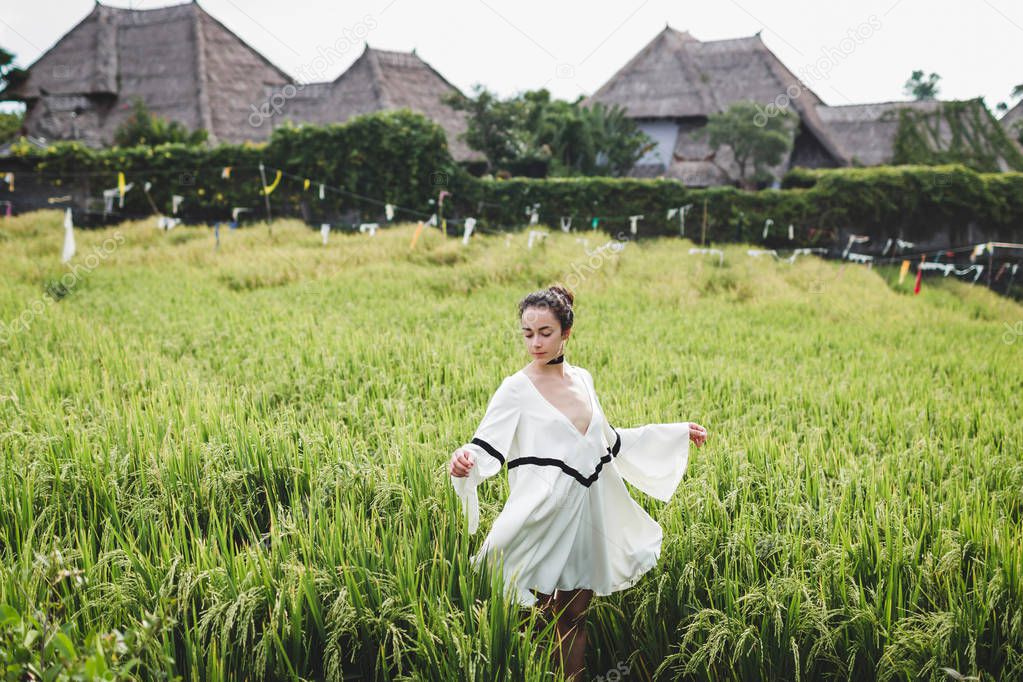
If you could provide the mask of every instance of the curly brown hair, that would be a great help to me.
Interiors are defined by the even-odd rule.
[[[560,285],[553,285],[543,289],[535,291],[527,295],[520,301],[518,306],[520,319],[526,309],[534,307],[550,310],[558,320],[562,329],[562,333],[572,328],[574,321],[573,305],[575,297],[571,291]]]

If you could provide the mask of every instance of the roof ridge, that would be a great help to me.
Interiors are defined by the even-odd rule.
[[[750,36],[746,36],[730,38],[723,38],[707,40],[697,40],[702,45],[711,45],[725,43],[748,43],[757,41],[762,42],[759,32]]]
[[[418,58],[414,50],[410,51],[395,50],[380,48],[373,48],[366,43],[366,50],[379,54],[390,55],[400,55]]]
[[[724,108],[714,91],[702,76],[703,72],[688,49],[693,42],[684,41],[672,50],[672,57],[676,62],[681,70],[685,72],[689,81],[696,85],[702,104],[705,108],[720,111]],[[694,39],[697,47],[704,43]]]
[[[981,97],[972,97],[974,98],[956,99],[939,99],[917,100],[891,100],[872,102],[855,103],[834,105],[829,105],[822,103],[818,105],[833,109],[846,108],[868,107],[886,105],[904,105],[931,104],[935,105],[953,103],[967,103],[976,102],[982,99]]]
[[[385,94],[383,88],[383,72],[377,57],[378,53],[375,49],[370,47],[367,41],[364,46],[364,51],[334,82],[338,82],[350,73],[360,62],[365,61],[366,65],[370,72],[371,77],[370,80],[372,92],[377,106],[384,109],[388,108]]]
[[[784,94],[790,104],[800,115],[801,120],[822,146],[833,156],[840,161],[847,163],[851,160],[850,154],[844,149],[818,115],[816,105],[822,102],[821,98],[781,61],[767,46],[758,32],[755,36],[755,49],[765,57],[768,67],[781,83],[784,88]],[[786,82],[790,78],[801,90],[798,95],[794,97],[788,94],[790,83]],[[807,93],[813,98],[814,102],[804,102],[803,93]]]
[[[122,7],[104,4],[98,0],[95,1],[94,10],[98,8],[99,10],[120,13],[138,13],[154,11],[158,11],[192,5],[198,6],[197,0],[187,0],[175,4],[158,7],[141,8],[127,7]]]
[[[206,38],[200,11],[192,11],[192,27],[195,32],[196,47],[195,54],[197,95],[196,99],[198,119],[201,127],[205,129],[214,144],[218,141],[216,133],[213,128],[212,113],[208,88],[209,72],[206,54]]]
[[[667,26],[649,41],[608,79],[591,95],[584,100],[584,103],[591,103],[597,99],[600,95],[605,94],[605,90],[610,86],[615,83],[632,67],[638,63],[650,53],[659,42],[666,40],[666,36],[673,34],[680,34],[680,32],[666,25]]]
[[[273,69],[283,78],[288,82],[295,83],[296,79],[264,55],[262,52],[251,45],[239,35],[210,13],[199,4],[197,0],[190,0],[190,2],[170,6],[162,8],[152,8],[155,9],[166,9],[170,7],[179,7],[185,4],[192,5],[196,8],[196,16],[202,16],[207,18],[228,34],[266,65]]]

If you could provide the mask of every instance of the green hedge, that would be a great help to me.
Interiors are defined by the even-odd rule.
[[[991,113],[980,99],[974,100],[941,102],[933,111],[918,111],[911,108],[900,109],[898,113],[898,127],[894,143],[893,163],[930,165],[961,164],[981,172],[997,172],[1004,167],[1023,172],[1023,154],[999,121]],[[937,143],[943,136],[942,129],[950,131],[947,142]]]
[[[907,240],[926,239],[944,228],[963,235],[971,222],[993,239],[1023,242],[1023,173],[978,173],[960,165],[930,167],[914,166],[820,170],[796,169],[787,175],[780,190],[745,192],[730,187],[689,190],[676,181],[657,179],[572,178],[556,179],[469,180],[455,192],[460,212],[479,216],[483,226],[520,226],[527,221],[527,207],[540,203],[540,221],[557,228],[560,216],[574,216],[572,229],[587,229],[593,216],[600,218],[600,227],[611,233],[629,232],[629,215],[645,215],[638,225],[638,236],[677,235],[680,228],[678,218],[667,219],[667,209],[692,203],[694,207],[686,218],[686,237],[700,239],[705,205],[707,217],[706,240],[761,242],[766,219],[773,219],[767,245],[792,245],[787,238],[787,226],[793,223],[797,247],[829,242],[828,231],[848,230],[883,237],[900,235]]]
[[[139,188],[128,193],[124,210],[116,218],[153,213],[140,185],[152,181],[151,195],[159,210],[169,214],[173,193],[185,196],[182,212],[187,220],[225,220],[235,206],[250,208],[249,218],[262,219],[264,211],[257,165],[283,168],[297,179],[285,178],[271,196],[274,216],[298,215],[311,223],[383,219],[384,201],[409,209],[395,215],[399,221],[426,217],[435,210],[433,201],[442,188],[453,193],[444,206],[449,220],[475,216],[482,230],[518,229],[528,224],[527,208],[538,203],[541,222],[557,229],[560,216],[573,216],[573,230],[589,230],[595,217],[604,232],[629,234],[629,215],[641,214],[637,237],[680,234],[679,218],[667,218],[668,209],[692,204],[686,220],[686,237],[700,240],[706,215],[706,240],[761,242],[765,220],[774,220],[767,246],[811,246],[831,243],[841,230],[922,241],[940,231],[950,231],[952,242],[962,242],[971,223],[991,239],[1023,242],[1023,173],[979,173],[961,165],[794,170],[785,177],[781,189],[747,192],[728,187],[692,190],[673,180],[616,178],[476,179],[452,161],[443,129],[422,116],[405,110],[360,116],[344,124],[278,128],[266,144],[221,145],[211,149],[177,144],[123,149],[93,150],[76,143],[61,143],[42,151],[15,146],[15,153],[32,164],[63,194],[71,187],[93,197],[116,185],[118,170]],[[324,201],[317,200],[318,181],[332,186]],[[795,226],[796,243],[787,240],[787,225]],[[220,178],[223,166],[233,167],[230,179]],[[310,178],[313,184],[304,191],[302,178]]]
[[[419,114],[403,110],[359,116],[343,124],[275,128],[268,143],[224,144],[211,148],[173,144],[148,147],[92,149],[75,142],[58,143],[42,151],[26,145],[14,145],[13,156],[33,166],[58,194],[76,190],[82,195],[100,197],[104,188],[117,187],[117,172],[124,172],[127,182],[135,182],[116,218],[152,214],[153,210],[141,188],[146,181],[153,183],[149,194],[159,210],[170,215],[172,194],[186,197],[180,212],[189,220],[224,220],[235,206],[250,208],[257,219],[265,214],[258,167],[261,160],[267,168],[281,168],[297,179],[285,177],[270,196],[274,215],[299,215],[310,219],[350,213],[371,218],[383,213],[383,202],[429,210],[428,201],[457,169],[449,154],[444,129]],[[346,192],[326,191],[324,202],[318,200],[318,181]],[[229,179],[221,177],[224,166],[232,166]],[[267,170],[267,183],[273,182],[275,173]],[[314,182],[307,191],[304,187],[304,177]]]

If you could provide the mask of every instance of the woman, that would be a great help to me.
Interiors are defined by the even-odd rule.
[[[518,305],[524,343],[534,360],[525,368],[505,378],[490,401],[471,442],[454,451],[449,464],[451,480],[467,514],[470,534],[475,533],[480,519],[476,487],[507,464],[510,495],[472,563],[476,567],[485,558],[503,557],[504,579],[522,605],[530,608],[540,601],[542,609],[558,614],[557,630],[563,668],[569,680],[584,669],[586,638],[585,615],[593,594],[604,596],[631,586],[658,561],[663,533],[659,525],[632,499],[623,481],[662,501],[669,501],[686,470],[690,440],[698,447],[706,440],[706,428],[690,422],[643,425],[632,429],[611,427],[599,404],[590,372],[564,361],[564,349],[574,322],[572,293],[557,285],[527,295]]]

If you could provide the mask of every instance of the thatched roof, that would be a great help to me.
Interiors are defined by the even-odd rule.
[[[851,158],[860,164],[868,166],[881,165],[891,161],[899,122],[899,109],[910,109],[919,113],[934,113],[940,109],[940,101],[905,101],[861,104],[840,106],[817,106],[817,112],[831,133],[848,152]]]
[[[442,102],[443,95],[461,92],[413,51],[408,53],[371,48],[367,45],[358,59],[342,74],[332,82],[307,84],[301,87],[299,94],[287,101],[284,116],[297,123],[316,123],[341,122],[357,115],[379,111],[406,108],[424,115],[439,124],[446,131],[452,156],[457,160],[483,158],[480,154],[470,149],[458,136],[466,130],[466,115]]]
[[[27,81],[0,93],[0,99],[25,101],[27,105],[24,127],[29,133],[50,140],[77,139],[94,146],[110,145],[115,130],[131,112],[134,97],[142,97],[151,112],[194,129],[206,128],[212,143],[265,140],[285,117],[297,123],[341,122],[358,114],[406,107],[425,115],[445,128],[453,157],[460,160],[482,158],[457,137],[466,129],[465,115],[440,102],[441,95],[458,90],[415,54],[367,48],[347,71],[330,83],[299,84],[193,2],[155,9],[133,10],[96,4],[90,13],[29,67]],[[272,111],[282,100],[273,95],[285,92],[283,111]]]
[[[976,144],[983,144],[991,140],[991,132],[984,125],[995,125],[982,100],[976,99],[957,102],[932,100],[887,102],[841,106],[818,105],[817,112],[835,142],[843,148],[854,163],[869,166],[892,163],[900,120],[900,111],[908,111],[927,120],[929,129],[938,134],[928,141],[933,150],[949,149],[956,134],[948,120],[948,106],[955,104],[959,124]],[[1001,170],[1009,170],[1013,165],[1003,157],[998,157],[997,162]]]
[[[741,100],[750,100],[766,105],[780,101],[796,111],[804,126],[838,162],[846,161],[843,151],[829,140],[816,112],[816,106],[822,103],[819,97],[793,74],[766,46],[759,35],[730,40],[700,41],[687,32],[681,32],[668,26],[662,31],[583,104],[598,102],[623,107],[632,119],[705,119],[712,114],[723,112],[732,104]]]
[[[767,48],[758,34],[751,37],[702,42],[690,34],[666,27],[584,103],[600,102],[625,108],[629,116],[641,123],[671,120],[679,125],[671,158],[662,159],[663,165],[636,166],[633,175],[662,175],[681,179],[688,184],[718,184],[736,176],[734,161],[727,148],[712,150],[701,131],[709,117],[742,100],[787,107],[799,115],[799,127],[791,157],[771,172],[777,176],[789,166],[874,165],[892,163],[901,109],[923,116],[938,134],[928,141],[935,151],[949,151],[959,141],[946,116],[957,114],[956,128],[966,134],[1004,170],[1018,165],[1016,150],[1004,150],[1002,135],[991,136],[993,119],[981,100],[969,100],[946,110],[944,102],[891,102],[829,107]],[[1023,116],[1023,103],[1002,119],[1009,122]]]
[[[269,88],[277,88],[292,79],[194,2],[155,9],[123,9],[96,4],[90,13],[28,68],[28,80],[2,93],[3,98],[27,102],[25,126],[30,133],[53,139],[80,139],[91,144],[109,144],[118,125],[130,114],[133,98],[141,97],[152,112],[192,128],[207,128],[212,142],[236,142],[265,138],[270,130],[249,125],[250,105],[258,106],[265,99]]]
[[[1018,128],[1023,125],[1023,99],[1017,105],[1004,114],[1000,120],[1005,129],[1012,134],[1018,135]]]

